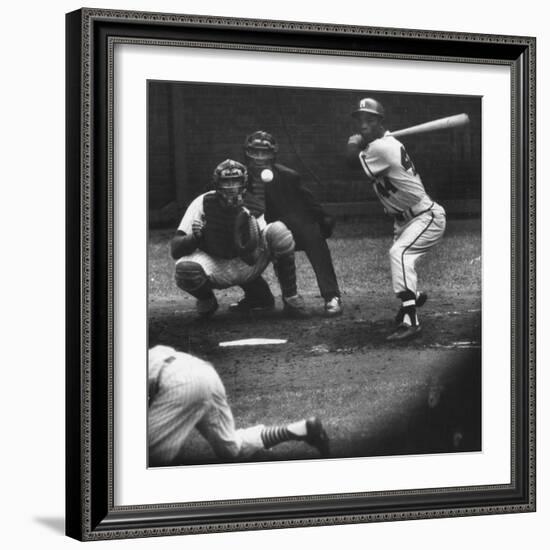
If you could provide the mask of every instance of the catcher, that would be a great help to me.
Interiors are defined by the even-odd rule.
[[[218,303],[213,290],[239,285],[245,289],[255,281],[272,261],[281,287],[284,312],[290,317],[299,318],[309,316],[303,299],[297,291],[293,236],[284,223],[278,221],[266,225],[261,204],[246,192],[248,178],[246,166],[228,158],[216,167],[213,176],[214,189],[197,197],[189,206],[171,242],[171,254],[175,262],[175,277],[177,286],[197,299],[197,311],[200,317],[209,317],[218,309]]]

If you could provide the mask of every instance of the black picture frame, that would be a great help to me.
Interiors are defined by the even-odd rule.
[[[91,540],[262,529],[534,511],[536,505],[535,474],[535,38],[229,18],[91,9],[82,9],[66,15],[67,116],[66,137],[66,261],[66,327],[66,534],[80,540]],[[113,320],[113,158],[112,45],[127,42],[156,46],[186,44],[214,48],[235,48],[269,52],[281,48],[292,52],[507,65],[511,69],[512,280],[511,297],[512,309],[511,484],[500,485],[328,495],[196,503],[146,504],[120,508],[113,504]]]

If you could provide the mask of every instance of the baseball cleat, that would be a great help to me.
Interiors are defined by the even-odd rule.
[[[309,318],[310,314],[305,305],[304,299],[298,293],[294,296],[290,297],[283,297],[283,311],[288,317],[297,319],[304,318]]]
[[[426,302],[428,298],[428,296],[426,292],[421,292],[418,292],[416,299],[416,307],[422,307]]]
[[[325,314],[328,316],[337,316],[343,314],[343,307],[340,298],[336,296],[329,300],[325,302]]]
[[[216,298],[213,294],[211,297],[204,299],[199,299],[196,303],[196,307],[198,315],[202,318],[206,318],[210,317],[215,313],[219,306]]]
[[[330,445],[329,438],[324,428],[321,420],[317,417],[310,417],[306,422],[307,435],[302,439],[310,445],[317,449],[321,456],[325,457],[329,456],[330,450]]]
[[[264,300],[262,301],[250,299],[246,296],[239,301],[235,303],[233,303],[229,306],[229,311],[233,313],[265,312],[273,310],[275,306],[275,302],[272,297],[268,300]]]
[[[422,307],[426,302],[428,298],[428,296],[426,292],[418,292],[416,299],[416,307]],[[404,311],[403,313],[403,307],[400,307],[395,317],[395,322],[397,326],[403,322]]]
[[[408,325],[402,322],[393,333],[386,338],[387,341],[401,341],[413,338],[419,334],[421,330],[421,326],[419,324],[415,325]]]

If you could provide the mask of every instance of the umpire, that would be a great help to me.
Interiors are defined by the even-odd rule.
[[[249,177],[248,192],[253,194],[265,207],[265,217],[267,222],[282,221],[293,234],[297,250],[304,250],[314,270],[321,295],[325,302],[325,314],[331,316],[342,314],[341,296],[330,252],[326,240],[331,236],[335,221],[327,214],[308,188],[302,183],[297,172],[281,164],[275,162],[278,149],[278,144],[272,135],[259,129],[246,137],[244,150]],[[261,278],[245,288],[245,296],[233,309],[244,311],[272,304],[273,298],[266,282]]]

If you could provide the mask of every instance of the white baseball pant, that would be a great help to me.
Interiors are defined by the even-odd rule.
[[[181,262],[193,262],[200,265],[214,289],[222,289],[245,284],[258,278],[268,266],[270,261],[279,256],[293,252],[294,248],[294,242],[292,234],[282,222],[278,221],[268,224],[261,232],[261,243],[257,252],[257,257],[254,265],[249,265],[240,258],[224,259],[213,257],[201,250],[197,250],[189,255],[181,257],[176,263],[176,267]]]
[[[389,252],[391,263],[391,269],[393,290],[397,295],[405,291],[410,291],[416,295],[417,291],[417,283],[416,262],[429,250],[441,241],[446,227],[446,221],[445,210],[435,202],[431,209],[403,223],[395,222],[394,227],[394,242]]]

